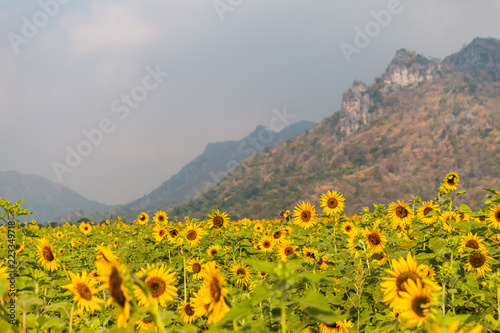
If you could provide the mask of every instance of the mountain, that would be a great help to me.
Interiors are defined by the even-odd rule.
[[[291,138],[242,162],[216,186],[194,199],[169,211],[169,216],[204,218],[209,211],[214,209],[225,210],[232,219],[245,217],[253,219],[278,217],[282,209],[292,209],[302,201],[310,201],[320,213],[319,196],[329,190],[339,190],[346,199],[346,214],[359,213],[362,208],[418,196],[428,201],[436,197],[435,189],[441,185],[446,174],[453,171],[460,176],[459,190],[467,190],[467,193],[455,199],[454,203],[465,202],[477,210],[486,199],[484,188],[500,188],[500,82],[497,78],[500,61],[500,42],[495,39],[476,38],[472,43],[441,61],[427,58],[412,51],[399,50],[384,72],[370,85],[357,81],[344,93],[340,110],[324,120],[312,130]]]
[[[258,126],[254,131],[244,138],[238,141],[230,141],[211,143],[207,145],[204,152],[182,168],[178,173],[172,176],[149,194],[126,205],[114,209],[107,214],[117,216],[134,219],[141,211],[150,212],[167,209],[188,201],[214,186],[240,163],[244,159],[251,156],[293,136],[314,128],[314,123],[309,121],[301,121],[292,124],[278,132],[272,131],[262,126]]]
[[[16,171],[4,171],[0,173],[0,197],[13,202],[23,198],[22,207],[31,211],[33,215],[21,216],[19,219],[21,222],[35,220],[42,223],[52,220],[59,216],[76,210],[82,215],[86,213],[102,213],[110,210],[112,206],[89,200],[65,186],[53,182],[39,175],[23,174]]]

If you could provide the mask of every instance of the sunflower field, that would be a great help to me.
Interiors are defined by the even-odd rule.
[[[32,221],[18,222],[29,213],[17,203],[0,199],[0,216],[5,223],[0,228],[0,332],[220,332],[225,331],[276,332],[500,332],[500,266],[499,262],[500,222],[500,191],[486,188],[484,208],[473,211],[465,204],[453,205],[453,199],[467,191],[458,191],[459,176],[450,172],[437,192],[436,198],[397,200],[387,206],[376,204],[351,217],[342,214],[348,203],[338,189],[323,193],[316,203],[304,202],[270,220],[232,220],[227,212],[216,210],[207,213],[205,220],[171,218],[163,211],[141,213],[135,221],[128,223],[120,218],[99,223],[90,222],[72,223],[52,227]]]

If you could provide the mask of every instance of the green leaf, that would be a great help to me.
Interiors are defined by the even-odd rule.
[[[304,297],[298,300],[298,301],[302,306],[314,308],[328,313],[331,312],[330,306],[326,297],[322,294],[313,290],[309,290],[304,296]]]
[[[468,192],[469,191],[457,191],[456,193],[457,197]]]
[[[228,322],[235,320],[239,320],[247,316],[252,313],[252,308],[249,302],[248,301],[244,301],[244,302],[239,303],[230,309],[230,310],[219,323],[216,324],[216,326],[220,326]]]
[[[429,240],[429,244],[431,248],[434,252],[437,252],[442,249],[446,246],[446,244],[442,239],[438,237],[435,237]]]
[[[252,259],[244,259],[243,262],[262,272],[269,273],[273,273],[276,265],[273,263],[265,261]]]
[[[460,210],[458,211],[466,212],[470,214],[472,214],[473,213],[471,209],[466,205],[465,204],[461,204],[458,209]]]
[[[327,312],[320,310],[316,308],[307,308],[303,310],[303,312],[312,318],[320,322],[322,322],[328,325],[333,325],[335,322],[344,320],[345,319],[345,315],[337,315],[335,314],[331,311]]]
[[[260,303],[264,300],[269,297],[270,293],[270,292],[265,286],[261,285],[260,285],[256,287],[255,288],[252,295],[251,302],[253,306],[254,306]]]
[[[494,189],[484,188],[484,190],[488,191],[494,194],[499,194],[500,192],[496,189]]]

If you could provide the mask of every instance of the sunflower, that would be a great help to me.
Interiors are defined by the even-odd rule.
[[[217,244],[213,244],[212,246],[211,244],[207,250],[207,254],[212,257],[218,255],[221,251],[221,246]]]
[[[108,264],[102,264],[103,261],[94,263],[99,270],[98,280],[103,283],[97,290],[97,292],[108,289],[110,296],[105,306],[110,306],[114,301],[118,306],[116,307],[117,325],[120,328],[128,326],[128,322],[130,315],[130,303],[132,299],[128,294],[128,292],[124,284],[125,277],[124,276],[124,268],[119,264],[117,260],[112,259]]]
[[[202,236],[206,234],[206,231],[194,223],[191,223],[187,225],[183,231],[183,233],[185,236],[188,243],[193,247],[198,245],[202,238]]]
[[[386,253],[384,252],[375,252],[372,254],[373,260],[372,262],[379,264],[381,266],[382,266],[386,263],[388,258]]]
[[[400,292],[400,298],[394,301],[394,307],[400,310],[399,318],[406,319],[408,326],[416,324],[418,328],[429,319],[431,311],[430,310],[432,299],[432,290],[423,287],[421,280],[416,280],[408,279],[404,284],[405,291]]]
[[[380,285],[384,295],[383,302],[393,305],[394,300],[400,298],[402,292],[406,291],[405,284],[408,280],[419,281],[426,288],[436,291],[441,290],[441,287],[435,282],[426,278],[426,276],[429,270],[427,266],[422,264],[419,266],[414,258],[409,251],[406,261],[402,256],[399,260],[393,259],[392,262],[392,270],[386,269],[386,272],[393,276],[391,277],[383,277]]]
[[[258,244],[260,247],[260,251],[265,252],[269,252],[273,251],[273,240],[271,237],[265,236],[267,237],[263,237],[258,243]]]
[[[486,248],[482,243],[483,240],[479,237],[478,238],[477,233],[473,235],[470,231],[469,234],[465,236],[462,236],[462,239],[460,243],[460,247],[458,248],[458,252],[462,253],[464,249],[465,248],[469,248],[475,250],[483,251],[487,249]]]
[[[349,235],[356,229],[356,226],[352,223],[348,221],[342,224],[341,228],[343,232]]]
[[[257,234],[261,233],[264,229],[263,225],[259,223],[255,225],[253,229],[255,234]]]
[[[450,220],[453,220],[454,222],[458,222],[460,219],[459,215],[454,212],[444,212],[441,216],[440,218],[442,222],[442,226],[445,231],[450,232],[454,230],[455,228],[451,225],[449,223]]]
[[[203,272],[203,263],[204,259],[199,259],[197,256],[196,258],[192,258],[188,260],[186,270],[188,272],[194,273],[193,276],[193,280],[197,280],[201,279]]]
[[[59,248],[57,251],[61,256],[64,255],[65,252],[63,248]]]
[[[226,313],[230,310],[225,301],[224,297],[227,295],[228,291],[223,285],[225,280],[216,267],[215,262],[210,262],[206,264],[205,271],[203,275],[203,284],[199,291],[194,293],[195,297],[191,302],[194,308],[196,316],[201,316],[208,315],[207,324],[216,323],[223,319]]]
[[[157,224],[153,229],[153,236],[157,242],[161,242],[168,232],[166,228],[166,227],[161,224]]]
[[[176,280],[175,276],[175,272],[171,272],[171,269],[166,267],[164,264],[154,265],[147,264],[147,268],[142,268],[136,275],[140,278],[145,278],[145,283],[155,304],[159,304],[163,307],[167,307],[167,302],[173,300],[173,298],[177,296],[177,288],[171,285]],[[139,304],[147,308],[150,306],[147,295],[144,292],[139,286],[135,286],[133,292],[133,293]]]
[[[61,231],[59,231],[55,233],[55,236],[60,239],[61,239],[65,236],[64,235]]]
[[[257,276],[262,279],[266,278],[268,275],[268,273],[263,272],[259,270],[258,272],[257,270]]]
[[[138,223],[142,225],[147,224],[147,223],[149,220],[149,216],[147,213],[143,212],[140,212],[142,213],[138,215],[137,219]]]
[[[97,246],[96,251],[97,251],[96,260],[96,266],[98,269],[103,265],[109,266],[112,262],[116,262],[118,261],[118,257],[117,256],[113,254],[112,250],[108,247],[103,246],[101,245],[102,246]]]
[[[354,255],[354,259],[356,259],[360,257],[360,251],[365,249],[364,248],[363,246],[364,242],[364,237],[365,239],[364,233],[362,229],[357,228],[352,230],[349,236],[350,236],[347,240],[347,245],[346,243],[347,250],[349,250],[351,255]]]
[[[272,236],[273,243],[281,243],[285,236],[285,232],[281,228],[273,232]]]
[[[301,202],[303,203],[295,207],[293,214],[293,222],[298,225],[305,229],[309,228],[316,224],[317,220],[316,218],[315,207],[310,204],[311,203]]]
[[[168,242],[171,244],[177,244],[177,236],[179,235],[179,231],[177,228],[173,227],[168,231],[166,238],[167,237]]]
[[[83,310],[88,311],[92,313],[97,310],[97,311],[101,310],[99,303],[102,303],[104,301],[94,296],[97,292],[95,287],[96,281],[90,278],[87,273],[84,269],[81,275],[69,272],[71,279],[71,284],[62,287],[68,289],[74,294],[73,301]]]
[[[90,234],[92,228],[90,224],[83,222],[82,222],[79,227],[79,230],[83,233],[87,235]]]
[[[181,318],[183,322],[188,324],[192,322],[197,318],[195,314],[195,310],[193,304],[192,304],[188,302],[181,301],[181,303],[177,308],[181,314]]]
[[[278,251],[281,261],[285,262],[286,261],[288,260],[291,255],[295,254],[295,249],[296,251],[297,246],[292,245],[289,241],[283,241],[279,246]]]
[[[403,226],[411,224],[411,221],[414,215],[413,211],[410,208],[404,201],[397,200],[397,203],[393,202],[389,204],[388,211],[391,222],[398,226]]]
[[[493,228],[500,229],[500,204],[499,204],[491,208],[490,208],[490,209],[488,217],[489,225],[493,227]]]
[[[154,216],[153,219],[154,222],[158,224],[164,224],[168,223],[168,218],[167,214],[163,211],[157,211]]]
[[[345,320],[341,321],[336,321],[336,322],[332,324],[320,323],[320,332],[323,333],[348,333],[348,328],[352,328],[353,324],[351,320],[347,321],[348,320]]]
[[[426,201],[422,202],[422,207],[420,207],[417,211],[417,216],[421,222],[422,222],[426,224],[431,224],[437,221],[438,217],[437,215],[429,216],[427,216],[430,212],[435,210],[439,212],[439,206],[434,204],[433,205],[433,201],[429,201],[425,202]]]
[[[372,230],[366,230],[365,233],[365,240],[368,245],[368,249],[372,252],[382,252],[384,249],[385,245],[387,242],[387,240],[385,236],[381,234],[378,230],[374,229]]]
[[[453,172],[449,173],[448,173],[444,179],[444,181],[443,186],[448,190],[457,190],[457,186],[459,182],[459,177],[457,173]]]
[[[43,238],[38,241],[37,249],[38,251],[37,257],[38,255],[38,262],[43,264],[45,270],[54,271],[58,269],[60,265],[60,263],[55,254],[53,247],[50,243],[46,238]]]
[[[489,265],[488,260],[492,259],[491,257],[487,256],[487,252],[488,251],[484,250],[482,252],[472,253],[468,256],[468,261],[466,267],[468,272],[472,269],[476,269],[477,271],[477,275],[481,277],[485,277],[485,273],[487,272],[491,272],[492,271]]]
[[[322,256],[317,260],[317,264],[318,270],[322,271],[327,269],[329,264],[334,262],[329,260],[329,256],[330,255],[326,254]]]
[[[249,283],[252,277],[251,278],[250,268],[246,265],[239,263],[235,263],[237,264],[232,265],[230,269],[228,270],[230,271],[229,276],[232,277],[237,277],[236,280],[236,285],[240,287],[247,286],[248,286]]]
[[[211,224],[210,228],[226,228],[229,222],[229,219],[226,212],[222,212],[218,210],[214,211],[216,212],[212,211],[208,215],[211,219],[212,224]]]
[[[304,246],[302,248],[302,255],[306,258],[307,258],[309,262],[316,262],[316,261],[318,257],[318,251],[316,250],[310,249]]]
[[[24,244],[22,243],[16,243],[15,247],[15,251],[16,253],[20,253],[24,248]]]
[[[331,216],[342,213],[344,209],[345,204],[344,203],[345,199],[341,193],[335,191],[328,191],[324,194],[321,195],[320,207],[323,207],[323,211],[326,215]]]
[[[154,322],[154,318],[155,317],[151,316],[150,312],[146,312],[147,317],[142,318],[142,319],[135,322],[135,323],[137,326],[137,328],[141,333],[149,330],[154,331],[156,331],[156,327]]]
[[[79,323],[83,318],[83,311],[79,309],[77,309],[73,311],[73,322],[75,323]]]

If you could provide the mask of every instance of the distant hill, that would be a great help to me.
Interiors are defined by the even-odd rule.
[[[178,173],[172,176],[149,194],[126,205],[118,207],[107,213],[108,217],[120,215],[124,218],[133,219],[142,211],[153,213],[158,210],[166,210],[179,204],[184,203],[213,187],[242,161],[251,156],[293,136],[307,131],[315,127],[315,123],[308,121],[301,121],[292,124],[277,133],[259,125],[254,131],[244,138],[238,141],[230,141],[211,143],[207,145],[204,152],[182,168]]]
[[[21,206],[33,212],[32,215],[23,216],[19,218],[20,222],[35,220],[40,223],[45,223],[61,215],[74,211],[79,212],[82,216],[85,214],[101,214],[111,209],[113,206],[106,205],[95,201],[89,200],[65,186],[53,182],[39,175],[23,174],[16,171],[4,171],[0,173],[0,197],[13,202],[23,198],[23,202]]]
[[[476,38],[472,43],[441,61],[427,58],[414,52],[400,49],[383,74],[370,85],[357,81],[344,93],[341,108],[310,131],[293,137],[264,152],[260,152],[243,162],[214,187],[195,199],[168,211],[169,216],[204,218],[211,209],[226,210],[232,219],[245,217],[258,219],[278,217],[281,209],[291,209],[303,200],[312,202],[320,213],[319,196],[329,190],[340,190],[346,199],[346,214],[361,212],[362,207],[404,199],[408,200],[417,195],[428,201],[436,196],[435,188],[439,187],[447,173],[454,171],[460,175],[459,189],[470,191],[454,201],[470,203],[475,210],[486,200],[485,188],[500,187],[500,43],[497,39]]]

